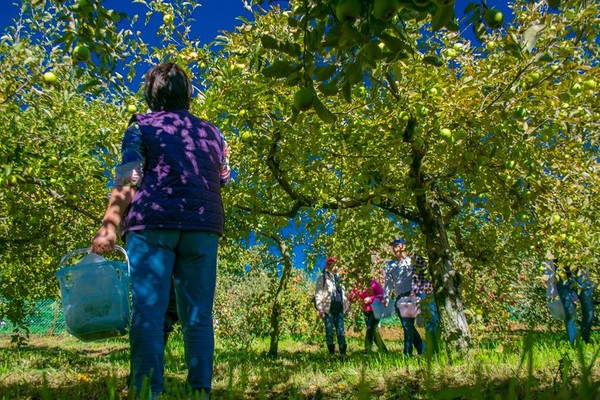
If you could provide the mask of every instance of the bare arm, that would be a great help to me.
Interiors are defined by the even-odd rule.
[[[91,251],[98,254],[104,254],[112,252],[114,250],[117,237],[117,231],[122,221],[123,215],[131,203],[136,189],[130,186],[117,186],[113,188],[106,211],[103,218],[102,225],[95,235],[91,245]]]

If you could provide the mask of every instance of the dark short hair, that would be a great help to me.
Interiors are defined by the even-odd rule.
[[[153,111],[169,111],[181,109],[189,109],[193,89],[190,81],[187,75],[183,69],[174,63],[165,63],[153,67],[145,74],[144,93],[145,99],[149,107]]]

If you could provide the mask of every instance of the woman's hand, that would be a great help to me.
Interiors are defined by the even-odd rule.
[[[91,247],[91,252],[98,254],[106,254],[114,251],[117,237],[116,231],[116,227],[111,224],[103,224],[101,228],[97,232],[92,242]]]

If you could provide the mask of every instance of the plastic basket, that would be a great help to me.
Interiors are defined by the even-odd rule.
[[[554,300],[547,302],[547,306],[552,317],[553,318],[559,320],[564,320],[565,318],[565,310],[562,302],[560,298],[555,298]]]
[[[394,308],[392,300],[389,302],[387,307],[383,305],[383,303],[377,298],[375,298],[371,305],[374,315],[375,319],[383,319],[391,317],[393,313]]]
[[[130,326],[130,286],[129,281],[130,265],[126,251],[121,246],[115,246],[117,250],[123,253],[126,262],[108,260],[92,263],[80,263],[69,266],[64,266],[67,261],[75,255],[91,253],[91,249],[78,249],[63,256],[60,262],[60,269],[54,274],[59,281],[66,329],[69,333],[83,341],[92,341],[125,335],[128,331]]]

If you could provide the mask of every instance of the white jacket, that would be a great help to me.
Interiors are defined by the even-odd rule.
[[[326,271],[318,276],[315,286],[315,297],[317,310],[321,313],[328,314],[330,311],[332,300],[336,290],[334,278],[330,272]],[[349,310],[349,304],[344,285],[340,282],[343,305],[343,309],[346,314]]]

